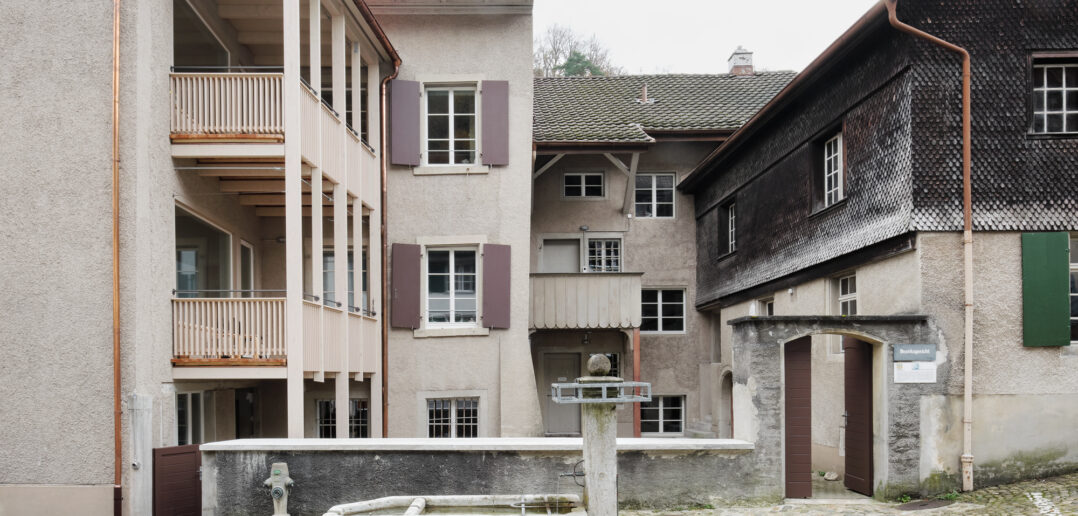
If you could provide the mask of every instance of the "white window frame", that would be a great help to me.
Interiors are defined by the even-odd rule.
[[[672,437],[683,436],[685,432],[686,422],[686,395],[656,395],[652,397],[653,402],[657,401],[659,418],[656,420],[645,420],[641,416],[641,423],[647,422],[656,421],[658,425],[658,432],[641,432],[642,435],[655,436],[668,436]],[[681,430],[677,432],[667,432],[664,428],[664,423],[674,420],[665,418],[667,410],[673,410],[673,408],[665,405],[667,399],[680,399],[680,418],[676,420],[680,423]],[[646,407],[641,406],[642,410]]]
[[[423,84],[421,90],[422,94],[421,109],[421,129],[422,135],[421,162],[423,167],[473,167],[481,165],[481,112],[481,102],[480,91],[478,83],[463,83],[461,84]],[[429,159],[430,149],[430,140],[428,132],[429,115],[428,111],[429,99],[428,93],[432,91],[450,91],[448,108],[449,124],[448,139],[450,158],[448,163],[430,163]],[[473,139],[464,138],[460,140],[474,140],[474,159],[472,163],[454,163],[454,144],[458,139],[454,136],[453,127],[454,117],[458,115],[454,111],[455,106],[453,101],[456,91],[471,91],[474,96],[474,126],[475,130]]]
[[[177,445],[201,444],[205,442],[206,436],[205,432],[206,424],[206,397],[203,392],[186,392],[182,393],[176,393],[177,413],[177,419],[175,427],[177,438]],[[196,430],[193,417],[194,415],[192,399],[197,397],[199,401],[197,428],[197,441],[195,432]],[[181,422],[178,411],[178,410],[183,403],[185,421]],[[181,435],[181,423],[183,426],[185,435]]]
[[[634,217],[642,219],[669,219],[676,218],[677,212],[676,190],[677,178],[675,173],[638,173],[634,182],[633,211]],[[657,182],[658,177],[671,177],[673,186],[670,188],[672,195],[670,203],[662,202],[657,201],[657,192],[660,190],[667,190],[667,188],[657,188]],[[643,177],[650,177],[650,186],[647,188],[650,193],[650,201],[646,203],[637,202],[636,192],[642,190],[634,183]],[[658,215],[658,206],[668,204],[671,206],[671,215],[667,216],[662,216]],[[651,215],[640,215],[636,207],[643,204],[650,204],[651,210]]]
[[[730,253],[736,251],[736,202],[731,202],[726,207],[728,225],[727,230],[727,252]]]
[[[585,239],[584,246],[584,261],[587,272],[596,273],[617,272],[621,272],[623,268],[624,254],[622,247],[623,242],[621,238],[608,238],[590,237]],[[609,267],[603,265],[596,269],[592,267],[592,242],[602,243],[599,248],[600,253],[598,256],[599,263],[605,263],[609,260],[616,260],[616,265]],[[616,248],[611,255],[606,243],[616,243]]]
[[[1031,134],[1044,135],[1059,135],[1078,134],[1078,122],[1072,127],[1067,122],[1068,115],[1078,119],[1078,105],[1071,105],[1067,100],[1067,93],[1074,93],[1078,96],[1078,83],[1070,84],[1067,80],[1067,69],[1076,69],[1075,75],[1078,76],[1078,61],[1058,62],[1049,63],[1045,62],[1035,63],[1033,69],[1033,118],[1030,128]],[[1059,86],[1048,87],[1047,77],[1048,69],[1060,69],[1061,81]],[[1048,110],[1048,93],[1059,93],[1062,98],[1059,110]],[[1058,115],[1061,119],[1060,131],[1048,131],[1048,115]],[[1036,97],[1040,95],[1041,109],[1037,110]],[[1042,82],[1040,87],[1035,86],[1038,73]],[[1039,117],[1042,129],[1038,131],[1036,123]]]
[[[565,200],[601,200],[606,198],[606,189],[605,174],[602,172],[568,172],[563,174],[562,181],[561,197]],[[599,177],[599,181],[600,195],[588,195],[586,192],[587,188],[586,181],[588,177]],[[569,186],[566,181],[571,177],[578,177],[580,180],[580,195],[569,195],[566,191]]]
[[[480,246],[430,246],[423,250],[423,276],[422,281],[423,323],[425,328],[434,329],[477,328],[481,319],[481,267],[482,267]],[[431,251],[450,251],[449,275],[450,294],[449,299],[450,307],[449,314],[450,322],[430,322],[429,255]],[[476,314],[475,321],[462,323],[452,322],[456,311],[455,303],[456,299],[455,278],[457,274],[454,268],[457,251],[471,251],[475,253],[475,290]]]
[[[334,247],[324,247],[323,248],[323,296],[322,294],[323,303],[329,306],[336,306],[336,303],[341,303],[342,308],[346,308],[350,311],[354,304],[354,298],[353,281],[350,277],[346,279],[347,293],[347,304],[342,300],[336,299],[335,284],[335,261],[333,258],[335,254]],[[348,245],[347,250],[347,258],[348,274],[354,276],[355,270],[354,255],[352,247]]]
[[[837,280],[837,286],[838,314],[844,316],[853,316],[858,315],[858,294],[856,280],[856,273],[840,276]],[[846,282],[847,288],[847,292],[843,294],[843,283]],[[848,309],[852,306],[852,310]]]
[[[443,398],[429,398],[425,399],[425,409],[427,414],[426,421],[426,437],[431,438],[476,438],[481,436],[482,421],[481,420],[482,414],[480,410],[481,402],[481,397],[447,397]],[[440,436],[436,437],[431,435],[432,425],[436,424],[430,420],[431,404],[437,402],[449,402],[449,418],[448,422],[450,431],[450,436]],[[460,404],[465,402],[474,403],[474,430],[473,435],[463,436],[458,435],[459,416],[458,411],[461,409]],[[445,424],[438,421],[438,425]]]
[[[655,304],[657,308],[657,330],[645,330],[641,329],[641,334],[685,334],[687,330],[687,315],[686,311],[687,289],[683,287],[645,287],[640,290],[643,291],[653,290],[657,292],[656,303],[651,303],[643,300],[643,294],[641,301],[642,306],[646,304]],[[662,311],[663,304],[676,304],[676,302],[666,303],[663,300],[663,293],[667,291],[678,291],[682,293],[680,304],[682,308],[682,313],[681,317],[663,316]],[[666,330],[663,328],[664,320],[682,319],[682,328],[679,330]]]
[[[840,132],[826,141],[823,146],[823,170],[824,208],[829,207],[844,199],[844,177],[843,146],[842,132]]]
[[[774,297],[759,300],[760,316],[771,316],[775,315],[774,310]]]
[[[349,398],[349,438],[362,438],[369,437],[370,421],[369,400],[365,398]],[[315,432],[318,438],[336,438],[336,412],[334,399],[315,399]],[[324,408],[330,408],[334,411],[331,417],[323,413]],[[363,411],[367,412],[366,423],[360,415]],[[352,417],[352,405],[356,406],[356,417]],[[365,427],[367,436],[362,436]],[[326,430],[327,435],[323,435],[323,430]]]

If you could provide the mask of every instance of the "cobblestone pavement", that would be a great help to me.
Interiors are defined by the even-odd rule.
[[[835,503],[795,502],[763,507],[730,507],[673,511],[620,511],[623,516],[740,516],[770,514],[827,515],[894,515],[929,516],[958,514],[996,516],[1027,515],[1046,515],[1051,516],[1078,515],[1078,473],[1062,476],[991,487],[960,494],[955,503],[941,508],[912,511],[904,511],[897,508],[899,504],[873,501],[850,503]]]

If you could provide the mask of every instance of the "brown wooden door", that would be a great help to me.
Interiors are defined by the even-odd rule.
[[[201,485],[200,472],[201,460],[198,444],[181,446],[158,448],[153,450],[153,516],[181,516],[201,514]]]
[[[849,489],[868,496],[873,495],[873,465],[872,348],[870,344],[848,337],[843,337],[845,397],[846,425],[845,434],[845,486]]]
[[[812,473],[811,450],[811,337],[804,337],[785,344],[785,351],[785,489],[787,498],[808,498],[812,496],[811,477]]]

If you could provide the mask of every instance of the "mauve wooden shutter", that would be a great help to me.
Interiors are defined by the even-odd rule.
[[[511,246],[505,245],[485,244],[483,248],[483,281],[482,326],[489,328],[510,328],[510,284]]]
[[[481,162],[485,165],[508,165],[509,155],[508,81],[481,81],[481,123],[482,127],[481,144]]]
[[[418,328],[420,324],[420,279],[421,275],[420,264],[420,245],[393,243],[392,248],[392,258],[391,287],[392,291],[391,314],[391,326],[397,328]]]
[[[1022,235],[1023,333],[1023,346],[1070,346],[1069,241],[1068,232],[1052,233],[1026,233]]]
[[[389,142],[391,163],[395,165],[407,165],[416,166],[420,164],[420,83],[415,81],[393,80],[389,82]]]

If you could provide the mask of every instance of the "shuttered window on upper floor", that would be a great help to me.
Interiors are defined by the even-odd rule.
[[[508,103],[508,81],[482,81],[470,84],[432,85],[397,79],[389,83],[389,149],[391,163],[395,165],[420,166],[467,165],[507,165],[509,144]]]

